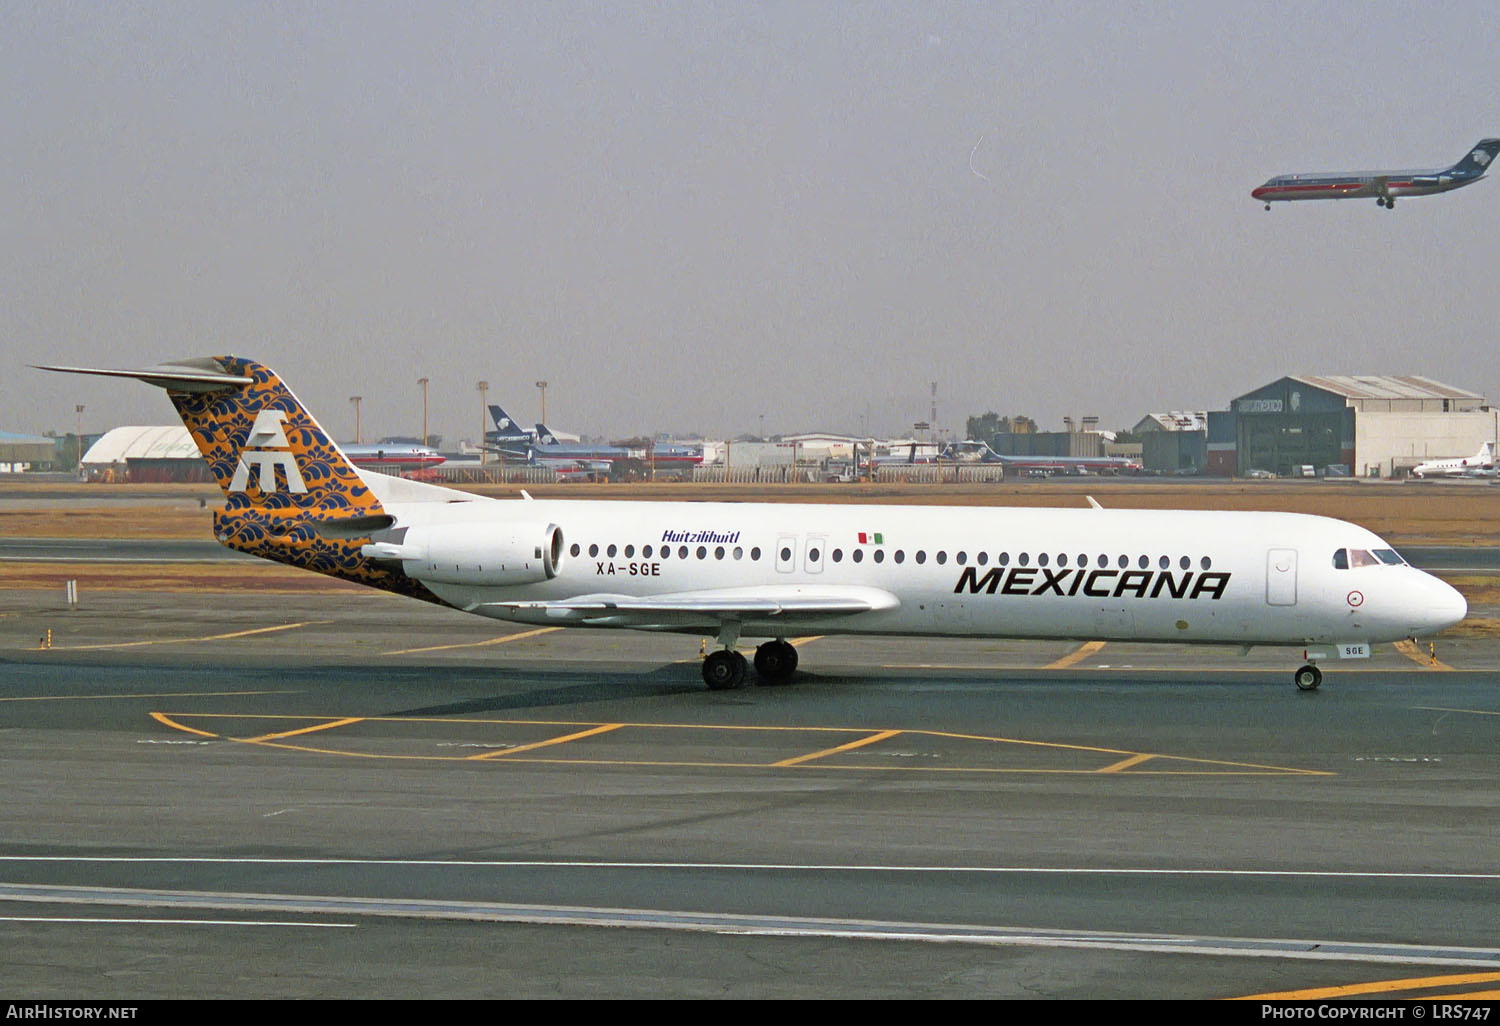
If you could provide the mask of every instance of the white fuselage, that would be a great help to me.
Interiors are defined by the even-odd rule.
[[[498,586],[447,575],[445,580],[420,580],[445,603],[482,615],[531,623],[618,627],[712,633],[722,621],[713,615],[584,615],[563,607],[568,603],[675,596],[787,594],[882,596],[867,612],[818,616],[746,615],[738,626],[743,636],[782,637],[820,633],[1128,640],[1250,644],[1309,644],[1387,641],[1434,633],[1463,619],[1464,599],[1446,583],[1401,562],[1338,568],[1338,550],[1390,551],[1387,544],[1364,528],[1330,518],[1286,513],[833,505],[579,501],[477,502],[388,504],[400,524],[485,524],[527,538],[556,526],[564,537],[554,577],[534,583]]]

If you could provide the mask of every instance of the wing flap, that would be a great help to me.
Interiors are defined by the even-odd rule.
[[[721,589],[642,596],[610,594],[584,595],[562,600],[482,603],[475,607],[543,613],[552,618],[584,623],[607,620],[619,624],[697,623],[772,619],[789,621],[853,615],[895,609],[900,604],[896,596],[881,589],[865,587],[813,586],[781,586],[760,588]]]

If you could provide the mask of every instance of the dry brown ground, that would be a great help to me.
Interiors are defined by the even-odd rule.
[[[538,498],[578,498],[618,500],[807,502],[987,506],[1085,506],[1089,495],[1114,508],[1278,510],[1336,516],[1365,526],[1397,545],[1419,544],[1460,545],[1500,543],[1500,489],[1485,485],[1316,482],[1165,483],[1099,479],[1086,482],[960,485],[948,484],[760,485],[659,484],[528,486],[528,492]],[[220,498],[212,485],[60,485],[26,486],[23,498],[9,500],[0,512],[0,536],[34,537],[207,538],[211,511]],[[518,496],[520,486],[474,486],[473,492],[500,497]],[[69,509],[67,498],[109,501],[107,506],[82,503]],[[10,482],[0,485],[0,500],[19,487]],[[43,500],[28,510],[28,498]]]

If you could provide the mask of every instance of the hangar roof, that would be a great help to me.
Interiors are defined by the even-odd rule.
[[[1160,413],[1152,413],[1147,415],[1131,429],[1133,434],[1149,431],[1207,431],[1207,413],[1203,411],[1169,411]]]
[[[1294,379],[1354,400],[1383,399],[1408,400],[1438,399],[1484,401],[1483,395],[1451,386],[1420,375],[1291,375]]]
[[[111,429],[87,450],[82,459],[83,464],[100,465],[122,463],[131,458],[172,459],[199,459],[200,454],[187,429],[181,425],[168,426],[124,426]]]

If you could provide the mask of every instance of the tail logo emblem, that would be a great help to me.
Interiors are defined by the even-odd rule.
[[[243,492],[248,487],[252,466],[258,469],[258,485],[261,492],[269,494],[277,491],[276,470],[279,466],[284,471],[288,492],[302,494],[308,492],[305,483],[296,465],[283,425],[287,413],[279,410],[266,409],[259,412],[242,451],[228,490],[232,492]]]
[[[1482,167],[1486,166],[1492,159],[1489,153],[1481,149],[1477,149],[1471,154],[1471,158]]]

